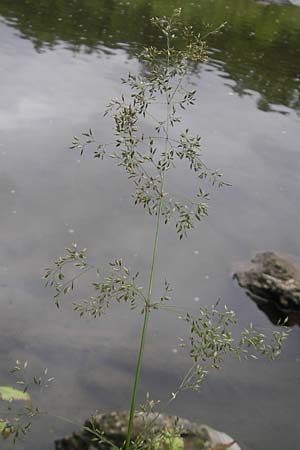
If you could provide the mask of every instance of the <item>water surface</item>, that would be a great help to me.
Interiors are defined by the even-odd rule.
[[[118,80],[129,72],[138,72],[144,69],[134,55],[145,44],[161,45],[161,39],[149,24],[150,16],[168,13],[182,2],[168,1],[16,1],[0,0],[0,97],[0,156],[1,240],[0,283],[1,383],[9,384],[7,369],[17,359],[30,361],[33,372],[46,365],[57,380],[54,387],[42,395],[42,406],[53,414],[67,417],[79,423],[95,410],[127,409],[142,317],[118,306],[102,321],[80,320],[67,303],[58,312],[51,301],[51,292],[44,289],[41,280],[43,268],[74,240],[88,249],[91,259],[99,264],[120,256],[146,275],[149,270],[154,221],[132,205],[130,199],[131,185],[109,161],[99,162],[67,150],[73,135],[91,126],[101,141],[110,140],[110,124],[101,117],[107,101],[123,91]],[[250,258],[257,251],[269,250],[299,256],[299,216],[300,8],[261,5],[249,0],[206,1],[187,1],[183,11],[184,19],[202,31],[208,22],[214,27],[226,21],[224,32],[209,41],[210,59],[206,65],[194,67],[192,79],[198,90],[198,103],[185,119],[189,127],[203,135],[204,154],[210,165],[221,168],[234,187],[214,193],[209,218],[183,242],[178,242],[170,226],[162,232],[159,271],[173,284],[177,304],[196,311],[198,302],[209,305],[218,298],[238,312],[241,327],[250,322],[272,329],[273,325],[232,281],[231,274],[237,264]],[[299,406],[299,329],[295,327],[280,360],[274,364],[261,360],[240,364],[230,360],[221,372],[212,374],[201,393],[183,395],[169,411],[225,430],[233,435],[247,448],[258,450],[296,449],[300,438],[297,421]],[[176,387],[188,364],[183,354],[174,352],[181,329],[175,317],[162,313],[151,320],[141,388],[141,401],[148,390],[154,398],[163,398]],[[49,415],[43,418],[20,448],[35,450],[53,449],[53,440],[76,428]],[[173,184],[177,191],[189,192],[190,182],[183,170]]]

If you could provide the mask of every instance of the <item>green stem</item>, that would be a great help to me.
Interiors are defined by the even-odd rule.
[[[150,308],[155,268],[160,226],[162,210],[165,181],[165,171],[162,172],[161,183],[160,198],[157,216],[155,237],[153,251],[152,262],[147,295],[145,303],[144,318],[139,351],[136,369],[131,403],[128,426],[125,446],[125,450],[129,450],[130,448],[134,417],[137,395],[141,369],[146,337],[148,324],[150,313]],[[165,134],[165,150],[167,151],[169,143],[169,124],[170,102],[170,98],[167,93],[167,116]],[[170,48],[169,35],[167,35],[167,65],[169,68],[170,62]]]
[[[131,438],[137,394],[139,382],[143,356],[148,323],[149,319],[150,311],[150,307],[152,292],[155,267],[159,235],[160,223],[162,208],[163,200],[164,178],[164,174],[161,189],[161,196],[157,216],[156,229],[154,245],[153,252],[151,269],[149,281],[148,291],[145,304],[144,319],[142,331],[139,351],[138,358],[135,375],[130,411],[127,434],[126,439],[125,450],[129,450],[131,442]]]

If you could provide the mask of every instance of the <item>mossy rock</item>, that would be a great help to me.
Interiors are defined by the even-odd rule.
[[[224,433],[213,429],[205,425],[200,425],[179,417],[163,415],[138,413],[135,418],[133,430],[132,439],[136,440],[139,435],[145,435],[145,429],[153,437],[151,450],[212,450],[218,445],[222,444],[230,450],[241,450],[231,437]],[[89,431],[89,429],[96,429],[102,432],[107,440],[122,448],[125,441],[128,421],[128,411],[122,412],[114,412],[106,414],[99,414],[93,417],[86,422],[82,431],[76,432],[69,436],[55,442],[55,450],[112,450],[113,447],[107,443],[100,443],[93,440],[94,434]]]

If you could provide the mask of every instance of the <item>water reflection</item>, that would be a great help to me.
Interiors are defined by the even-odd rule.
[[[74,240],[88,249],[92,260],[101,265],[120,255],[132,267],[148,274],[153,234],[153,221],[130,203],[130,185],[107,161],[99,163],[67,151],[73,135],[91,126],[103,142],[111,140],[109,124],[99,117],[109,98],[121,95],[120,77],[143,70],[138,61],[130,56],[144,43],[161,43],[146,20],[152,15],[167,12],[178,2],[113,1],[22,1],[0,0],[0,13],[5,18],[0,25],[1,61],[0,223],[1,227],[0,298],[1,361],[0,378],[5,385],[11,382],[6,369],[17,359],[28,359],[38,367],[47,366],[57,379],[55,388],[44,396],[45,409],[81,422],[97,408],[104,410],[127,407],[140,323],[140,318],[118,308],[102,321],[80,321],[65,303],[61,311],[56,310],[40,279],[43,268]],[[211,214],[183,245],[176,240],[168,228],[162,231],[160,266],[173,285],[177,303],[188,309],[197,308],[198,303],[210,305],[221,295],[222,301],[237,311],[241,327],[251,321],[262,327],[271,327],[269,321],[233,283],[230,276],[233,263],[240,259],[248,260],[250,252],[270,249],[281,252],[299,253],[299,119],[291,108],[291,96],[287,101],[271,87],[276,80],[285,84],[286,92],[292,92],[291,79],[299,69],[299,58],[295,58],[299,37],[299,10],[262,7],[250,2],[243,1],[186,2],[185,17],[199,28],[206,19],[216,25],[228,18],[233,24],[211,43],[211,64],[202,67],[200,77],[196,66],[192,79],[199,93],[199,102],[186,118],[188,126],[203,136],[205,158],[211,166],[221,168],[234,187],[215,196]],[[275,366],[259,360],[255,366],[242,366],[232,361],[225,366],[225,370],[208,381],[199,397],[187,394],[172,411],[226,430],[251,447],[272,450],[297,447],[299,440],[295,432],[299,398],[295,393],[299,380],[299,327],[295,327],[282,358]],[[173,351],[179,331],[177,322],[171,317],[157,315],[151,323],[140,398],[149,390],[154,397],[162,398],[179,380],[189,363]],[[257,23],[269,25],[271,41],[258,39],[259,33],[251,38],[253,48],[270,45],[273,66],[260,77],[261,63],[243,53],[243,23],[253,29]],[[75,427],[45,417],[45,424],[35,428],[22,449],[53,449],[53,441]],[[281,53],[272,31],[289,33],[289,48],[286,63],[278,64]],[[290,115],[266,114],[256,108],[265,87],[269,107],[288,110]],[[189,181],[181,171],[175,181],[177,191],[189,192]],[[240,47],[235,56],[231,47],[235,41]]]
[[[203,0],[199,2],[187,1],[184,5],[184,19],[198,30],[205,30],[207,22],[213,28],[227,22],[222,34],[210,38],[210,45],[214,48],[211,63],[218,66],[225,76],[235,81],[234,92],[241,96],[250,95],[252,91],[259,92],[260,97],[257,101],[257,107],[264,111],[276,111],[284,114],[288,112],[281,105],[300,112],[300,8],[292,6],[263,5],[250,0],[234,0],[230,2],[223,0]],[[31,0],[20,1],[0,0],[0,13],[9,25],[17,29],[23,38],[30,39],[38,52],[48,49],[53,49],[61,43],[72,52],[105,52],[109,48],[125,47],[129,55],[135,54],[137,48],[154,43],[160,45],[161,40],[149,22],[150,16],[167,14],[176,6],[182,6],[180,1],[172,0],[165,0],[158,3],[147,0],[142,1],[132,0],[128,1],[110,0],[58,0],[54,2]]]
[[[259,309],[263,311],[274,325],[278,325],[278,323],[283,323],[287,318],[287,325],[290,327],[297,325],[300,326],[300,314],[296,312],[288,313],[285,314],[279,310],[269,302],[259,301],[255,298],[251,296],[249,296],[257,305]]]

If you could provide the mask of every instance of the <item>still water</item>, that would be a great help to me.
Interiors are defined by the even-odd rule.
[[[73,241],[88,249],[91,259],[101,265],[115,257],[122,257],[134,268],[148,274],[153,236],[153,221],[131,203],[129,183],[109,161],[99,162],[67,150],[73,135],[92,127],[101,142],[110,139],[110,123],[101,116],[109,98],[119,96],[122,90],[119,80],[129,72],[138,73],[144,69],[134,55],[145,44],[160,44],[161,40],[149,23],[150,17],[169,13],[176,6],[183,6],[184,21],[202,31],[208,22],[213,28],[227,21],[224,32],[209,41],[210,58],[207,64],[195,67],[191,78],[198,91],[198,103],[186,118],[189,128],[202,134],[205,158],[211,166],[221,168],[233,187],[214,193],[209,218],[182,243],[177,240],[171,228],[163,230],[159,258],[159,272],[173,284],[176,304],[195,311],[199,302],[208,306],[219,298],[237,312],[241,329],[249,322],[272,330],[273,325],[232,281],[232,271],[242,261],[247,261],[257,251],[271,250],[299,257],[300,119],[300,8],[257,4],[252,0],[179,1],[33,0],[0,0],[0,200],[0,255],[0,378],[3,385],[11,382],[8,370],[16,359],[28,361],[32,375],[44,366],[56,379],[54,386],[37,398],[48,413],[40,419],[27,439],[15,448],[27,450],[51,450],[54,440],[75,429],[76,425],[59,420],[57,414],[79,424],[93,412],[127,408],[142,317],[121,307],[113,308],[102,321],[79,319],[66,301],[59,311],[54,306],[50,291],[44,289],[41,279],[44,268]],[[299,447],[300,360],[298,327],[294,327],[283,354],[277,362],[251,361],[241,364],[229,360],[220,373],[212,373],[200,394],[184,394],[168,411],[223,429],[235,437],[244,448],[254,450],[294,450]],[[181,329],[175,317],[162,313],[154,315],[151,321],[140,393],[141,402],[148,390],[152,397],[163,399],[175,388],[189,365],[183,354],[174,352]],[[189,192],[189,180],[183,172],[174,183],[177,191]],[[0,448],[11,448],[5,441]]]

